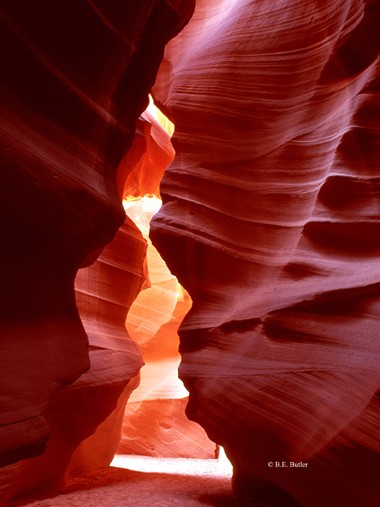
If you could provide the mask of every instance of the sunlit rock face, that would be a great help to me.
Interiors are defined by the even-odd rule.
[[[178,368],[180,360],[178,349],[178,328],[184,317],[191,307],[190,297],[171,273],[148,237],[150,220],[161,204],[160,198],[147,196],[141,199],[124,203],[127,214],[139,228],[147,242],[146,271],[146,283],[129,310],[126,321],[126,327],[133,340],[140,347],[144,362],[140,385],[133,393],[127,405],[123,421],[121,438],[117,453],[122,454],[135,454],[149,456],[164,457],[215,458],[215,444],[209,440],[202,427],[188,419],[185,414],[188,397],[188,392],[178,378]],[[154,167],[159,167],[158,160]]]
[[[0,248],[1,282],[1,370],[0,463],[4,465],[43,453],[48,437],[53,444],[56,430],[70,440],[60,439],[55,458],[69,463],[68,449],[79,449],[81,441],[95,431],[100,434],[112,413],[120,410],[120,399],[127,396],[121,387],[136,385],[136,375],[142,360],[136,348],[125,340],[124,322],[127,306],[112,312],[121,301],[130,300],[137,290],[136,282],[123,275],[132,293],[120,292],[120,287],[107,285],[110,267],[105,256],[81,282],[88,290],[80,302],[83,325],[79,317],[74,294],[74,279],[78,268],[91,264],[123,223],[125,216],[117,186],[123,187],[123,181],[117,181],[116,170],[133,140],[136,121],[148,103],[148,92],[153,84],[166,42],[176,34],[188,20],[194,6],[194,1],[165,2],[137,1],[120,2],[88,1],[41,1],[6,0],[1,3],[2,60],[0,141],[1,145],[1,243]],[[57,414],[74,409],[83,410],[78,400],[87,395],[88,404],[94,388],[99,388],[104,401],[101,411],[88,412],[84,429],[81,422],[63,428]],[[141,271],[141,244],[134,245],[136,235],[128,224],[119,234],[119,242],[127,241],[131,253],[135,248],[135,274]],[[16,465],[1,475],[0,488],[13,476],[20,467]],[[98,465],[108,463],[112,452],[108,449],[103,460],[95,456]],[[98,305],[105,293],[112,298],[105,301],[103,311]],[[89,359],[87,330],[91,344]],[[90,277],[95,275],[101,278],[96,282]]]
[[[203,426],[213,439],[224,446],[234,465],[234,483],[237,490],[271,505],[292,505],[292,497],[306,506],[335,505],[375,505],[379,493],[374,471],[378,465],[378,413],[376,395],[379,385],[379,198],[376,184],[379,171],[379,3],[358,0],[326,1],[199,1],[190,24],[168,47],[153,94],[176,124],[173,144],[178,155],[164,177],[161,187],[164,205],[154,219],[150,236],[171,270],[189,292],[194,305],[181,326],[181,377],[190,392],[188,415]],[[308,462],[307,467],[290,467],[290,462]],[[289,467],[276,467],[274,462],[284,462]]]
[[[120,441],[116,453],[163,457],[215,458],[215,444],[209,440],[202,427],[188,419],[185,414],[188,392],[178,378],[178,369],[180,358],[178,350],[178,327],[191,306],[191,299],[168,269],[165,263],[149,239],[149,223],[161,205],[159,185],[165,170],[172,161],[175,154],[171,141],[174,125],[150,102],[148,109],[139,117],[133,143],[120,164],[117,177],[119,191],[123,198],[127,215],[138,228],[147,244],[146,255],[144,262],[144,282],[142,289],[129,309],[125,324],[129,335],[141,351],[144,362],[140,385],[133,393],[124,414]]]

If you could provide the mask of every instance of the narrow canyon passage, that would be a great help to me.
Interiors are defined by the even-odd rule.
[[[162,205],[157,189],[155,194],[137,195],[148,189],[152,192],[153,186],[140,188],[145,175],[150,176],[157,168],[164,169],[159,162],[160,150],[150,145],[142,155],[138,174],[139,180],[132,186],[130,177],[127,189],[133,188],[133,193],[124,194],[123,205],[127,216],[138,229],[147,245],[143,268],[144,281],[138,295],[129,308],[125,324],[127,333],[140,350],[144,364],[140,371],[140,383],[129,397],[122,420],[120,441],[110,469],[103,469],[71,482],[63,494],[37,492],[35,500],[33,496],[11,502],[10,506],[49,506],[53,507],[77,505],[115,507],[128,505],[141,506],[161,505],[198,506],[206,505],[240,506],[231,490],[232,467],[223,451],[210,441],[202,427],[186,418],[185,411],[189,394],[178,377],[178,368],[180,362],[178,328],[184,317],[191,307],[190,297],[170,272],[165,263],[149,239],[149,226],[152,218]],[[157,120],[155,136],[159,126],[167,144],[175,127],[157,110],[150,98],[150,104],[139,120],[143,122]],[[115,264],[110,255],[104,252],[88,271],[94,270],[100,281],[104,283],[104,266],[96,269],[97,265]],[[79,308],[86,306],[83,298],[89,296],[89,291],[82,293],[86,270],[77,275],[77,299]],[[93,315],[87,319],[82,314],[89,336],[94,336]],[[132,148],[138,144],[140,138],[137,133]],[[121,259],[124,254],[123,250],[114,253]]]
[[[145,363],[140,372],[140,386],[133,391],[128,401],[122,428],[122,436],[117,453],[167,457],[214,458],[217,446],[209,441],[203,429],[195,423],[189,421],[184,413],[188,400],[188,392],[178,377],[178,368],[180,362],[178,328],[184,317],[191,307],[190,297],[170,272],[165,263],[149,239],[149,224],[151,219],[161,206],[161,200],[154,196],[145,196],[140,199],[124,202],[127,215],[138,226],[147,242],[147,252],[145,266],[146,278],[142,289],[129,309],[126,321],[126,328],[133,341],[139,346]]]
[[[380,229],[380,2],[371,0],[2,0],[0,7],[2,76],[0,91],[0,506],[36,499],[36,505],[103,504],[112,488],[114,505],[149,505],[159,489],[162,505],[258,505],[268,507],[377,507],[380,494],[380,407],[379,403]],[[109,467],[129,455],[128,467],[158,463],[164,473]],[[226,472],[215,457],[216,445],[224,450],[232,466]],[[148,108],[150,94],[166,118]],[[147,224],[159,197],[163,205]]]
[[[150,221],[161,206],[159,186],[163,173],[174,157],[174,150],[171,143],[174,126],[157,108],[150,96],[150,104],[138,120],[138,127],[131,148],[119,166],[119,174],[127,174],[118,190],[122,196],[126,217],[124,225],[115,238],[105,249],[91,267],[79,271],[76,280],[76,293],[78,308],[92,347],[114,352],[121,347],[138,350],[144,364],[139,373],[139,384],[130,395],[125,411],[114,423],[118,428],[121,423],[121,438],[117,448],[117,454],[160,457],[215,458],[218,446],[209,440],[203,428],[186,417],[185,410],[188,400],[188,392],[178,377],[178,369],[180,361],[178,328],[191,306],[191,298],[170,271],[149,238]],[[124,331],[125,337],[120,336],[118,314],[125,315],[125,307],[127,311]],[[130,295],[131,279],[136,287],[136,291],[132,299]],[[131,250],[131,235],[137,246]],[[130,242],[125,242],[125,234]]]

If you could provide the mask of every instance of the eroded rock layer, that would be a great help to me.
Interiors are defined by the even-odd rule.
[[[194,304],[181,328],[181,377],[190,392],[189,416],[204,426],[212,439],[225,447],[234,465],[235,489],[272,505],[291,505],[291,495],[304,505],[375,506],[379,491],[372,469],[378,460],[379,442],[374,436],[378,427],[375,398],[379,385],[379,264],[380,242],[379,213],[379,41],[380,11],[378,2],[358,0],[320,1],[199,1],[191,24],[168,46],[154,94],[177,126],[173,142],[177,155],[161,184],[164,206],[154,219],[151,237],[173,273],[189,292]],[[308,461],[308,467],[290,467],[290,462]],[[285,463],[287,467],[276,467],[274,462]]]
[[[118,166],[133,140],[136,121],[148,103],[148,92],[153,84],[166,42],[178,32],[188,20],[194,6],[194,1],[135,0],[126,2],[95,0],[36,1],[6,0],[1,3],[0,13],[2,40],[1,118],[0,129],[1,155],[1,236],[0,255],[1,277],[1,365],[0,465],[11,463],[42,453],[50,434],[53,442],[59,410],[64,406],[81,411],[77,398],[91,393],[94,386],[100,387],[105,404],[99,412],[89,413],[83,428],[78,421],[78,431],[66,449],[64,437],[57,447],[56,462],[69,462],[68,450],[106,423],[111,412],[119,409],[118,400],[123,396],[121,386],[134,379],[141,360],[132,345],[119,341],[124,325],[126,307],[112,312],[121,301],[111,300],[111,313],[108,301],[101,301],[104,294],[121,297],[120,293],[105,282],[113,266],[103,264],[102,279],[89,286],[96,287],[97,304],[87,301],[84,315],[91,315],[85,327],[94,341],[90,356],[92,368],[73,388],[62,393],[62,406],[58,401],[62,388],[70,385],[90,367],[87,336],[79,317],[74,294],[74,279],[78,268],[91,264],[123,223],[125,216],[117,189],[116,174]],[[1,477],[0,489],[16,472],[11,466]],[[139,273],[141,260],[138,255],[134,261]],[[107,450],[103,463],[111,459]]]

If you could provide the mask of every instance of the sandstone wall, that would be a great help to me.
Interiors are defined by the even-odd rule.
[[[278,506],[291,501],[274,483],[290,493],[304,505],[375,505],[378,492],[373,473],[378,459],[376,396],[379,385],[379,251],[380,243],[378,182],[379,168],[379,36],[380,14],[378,2],[357,0],[321,1],[219,1],[198,1],[195,14],[188,26],[167,48],[154,94],[176,126],[173,143],[178,155],[164,177],[161,187],[164,205],[153,221],[151,237],[172,271],[190,294],[194,305],[181,326],[181,377],[190,392],[188,415],[204,427],[212,439],[224,446],[234,465],[235,488]],[[271,468],[267,462],[293,462],[308,461],[308,469]]]
[[[74,281],[78,268],[90,265],[124,222],[125,216],[117,186],[117,170],[134,137],[136,120],[148,104],[148,93],[154,82],[166,42],[178,33],[190,16],[195,3],[191,1],[174,2],[139,0],[125,2],[96,0],[29,1],[6,0],[1,3],[0,14],[2,38],[1,120],[0,127],[1,157],[1,236],[0,240],[1,302],[0,464],[4,466],[0,480],[1,499],[39,486],[63,481],[73,451],[94,431],[101,432],[111,415],[123,410],[120,400],[126,400],[141,365],[141,356],[127,339],[124,324],[127,308],[141,282],[143,239],[126,224],[115,240],[136,257],[120,263],[120,252],[106,252],[100,262],[80,278],[82,293],[79,299],[83,323],[79,317],[74,294]],[[78,451],[84,467],[74,465],[77,471],[109,463],[118,440],[108,433],[110,446],[105,452],[97,439],[90,458],[82,455],[87,444]],[[137,279],[125,271],[125,262],[132,264]],[[22,460],[43,454],[49,441],[45,454],[35,462]],[[120,287],[117,276],[131,287]],[[10,481],[14,492],[5,492]],[[48,469],[53,460],[58,470]],[[109,432],[116,433],[111,423]]]

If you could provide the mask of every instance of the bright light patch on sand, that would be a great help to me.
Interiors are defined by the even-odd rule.
[[[200,459],[178,458],[165,458],[125,455],[116,455],[113,460],[110,466],[120,468],[136,471],[150,473],[156,473],[176,475],[219,477],[232,477],[232,466],[225,454],[223,448],[220,448],[220,454],[218,459]]]

